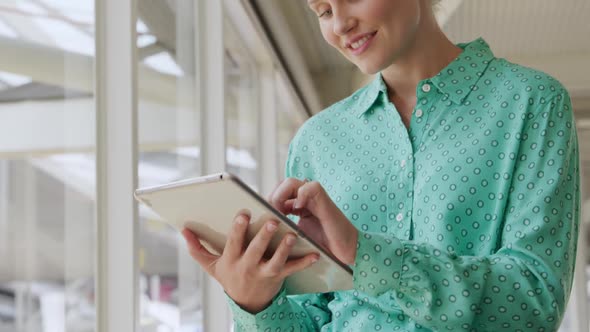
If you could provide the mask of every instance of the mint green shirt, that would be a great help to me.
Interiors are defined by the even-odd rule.
[[[229,299],[238,331],[555,331],[561,322],[571,288],[576,254],[580,202],[578,143],[569,94],[559,82],[545,74],[495,57],[484,40],[479,39],[470,43],[457,45],[464,49],[460,56],[434,77],[421,81],[417,87],[417,104],[413,112],[409,129],[405,127],[394,105],[388,100],[386,87],[380,75],[370,84],[311,118],[300,128],[291,143],[285,176],[319,181],[335,203],[359,230],[356,261],[353,267],[354,289],[330,293],[287,296],[282,290],[267,309],[255,315],[247,313]]]

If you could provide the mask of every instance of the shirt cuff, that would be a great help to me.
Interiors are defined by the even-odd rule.
[[[277,310],[280,305],[287,302],[286,293],[286,289],[283,285],[280,291],[273,299],[270,305],[263,310],[255,314],[250,313],[239,306],[228,294],[224,292],[229,306],[232,311],[234,322],[238,325],[245,331],[256,331],[263,328],[258,322],[264,321],[268,317]]]
[[[354,288],[375,297],[380,295],[388,291],[399,288],[401,278],[403,259],[404,254],[408,251],[399,239],[393,236],[373,233],[359,232],[357,244],[357,249],[353,271],[353,284]]]

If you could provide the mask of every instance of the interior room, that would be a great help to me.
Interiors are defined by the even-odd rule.
[[[233,0],[211,1],[175,0],[0,0],[0,332],[131,331],[155,332],[176,331],[233,331],[232,314],[225,300],[224,290],[193,261],[179,232],[133,198],[133,190],[222,171],[238,175],[247,185],[266,198],[284,178],[291,139],[308,119],[371,82],[373,76],[366,75],[323,40],[316,13],[302,0]],[[454,44],[485,38],[497,57],[541,70],[557,78],[570,93],[580,147],[581,213],[574,283],[559,332],[589,331],[590,278],[589,230],[590,216],[590,96],[590,2],[585,0],[443,0],[436,6],[437,21]]]

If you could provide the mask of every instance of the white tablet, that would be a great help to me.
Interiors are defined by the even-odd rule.
[[[333,255],[300,231],[295,223],[276,209],[240,180],[237,176],[227,173],[219,173],[148,188],[139,189],[134,192],[137,200],[148,206],[168,223],[180,231],[186,226],[199,236],[203,244],[210,252],[221,254],[235,217],[241,210],[249,210],[251,217],[247,237],[248,243],[269,218],[279,221],[279,227],[269,246],[268,258],[274,252],[283,237],[289,232],[297,234],[297,241],[291,252],[290,258],[298,258],[314,252],[320,254],[320,259],[308,268],[292,275],[285,280],[287,294],[296,294],[348,290],[353,288],[351,268],[337,259]]]

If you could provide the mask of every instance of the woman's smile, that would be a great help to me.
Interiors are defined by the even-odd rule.
[[[359,55],[369,48],[370,45],[377,33],[376,31],[374,32],[358,36],[354,38],[350,41],[346,43],[346,47],[353,55],[357,56]]]
[[[310,0],[308,3],[312,11],[317,15],[321,32],[326,41],[341,53],[366,74],[374,74],[391,66],[398,58],[403,57],[404,53],[416,38],[416,33],[420,25],[424,23],[425,14],[421,7],[422,1],[394,0],[357,0],[353,1],[329,0]],[[424,4],[426,10],[431,12],[430,5]],[[433,20],[435,14],[430,14]]]

